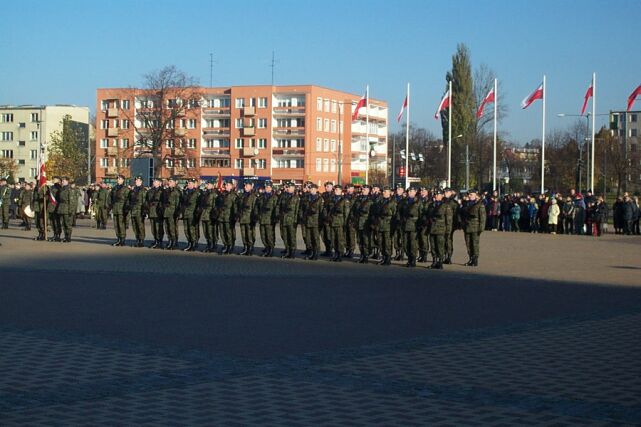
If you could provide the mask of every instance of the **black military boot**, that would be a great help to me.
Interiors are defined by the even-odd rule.
[[[439,261],[437,257],[433,256],[432,263],[428,268],[431,269],[435,269]]]
[[[248,251],[248,247],[247,245],[243,245],[243,249],[242,251],[237,254],[239,255],[246,255]]]
[[[465,266],[472,266],[473,264],[473,258],[471,255],[468,260],[469,261],[465,263]]]
[[[410,268],[415,267],[416,267],[416,258],[412,257],[408,257],[408,261],[405,266]]]
[[[448,264],[448,265],[452,264],[451,259],[451,258],[449,255],[448,258],[447,256],[443,262],[443,264]]]
[[[211,251],[210,250],[211,242],[208,240],[205,247],[202,251],[203,253],[207,253]]]
[[[247,251],[245,255],[248,256],[253,256],[254,252],[254,247],[252,246],[248,246],[247,249]]]
[[[193,241],[195,242],[192,242],[191,247],[189,250],[189,251],[193,252],[198,250],[199,245],[197,241]]]
[[[71,240],[70,235],[69,237],[66,233],[65,236],[63,240],[61,241],[66,243],[71,242]]]
[[[120,246],[126,246],[126,238],[122,238],[120,241],[119,247]]]
[[[417,262],[425,262],[427,261],[427,257],[425,252],[420,252],[419,255],[418,259],[417,257]]]
[[[359,249],[360,255],[357,261],[358,263],[362,263],[362,261],[365,257],[366,255],[363,247],[361,246]]]
[[[325,250],[326,251],[322,253],[322,256],[327,257],[329,257],[333,255],[332,251],[329,248]]]
[[[275,248],[271,247],[269,247],[268,246],[267,251],[264,256],[267,257],[272,257],[273,255],[273,249]]]
[[[337,262],[342,262],[342,258],[341,254],[337,249],[334,261]]]
[[[403,255],[401,251],[397,251],[396,254],[396,256],[394,258],[395,261],[399,261],[403,260]]]
[[[281,258],[289,258],[290,250],[286,248],[284,251],[284,252],[281,256]]]
[[[391,259],[392,259],[391,255],[388,255],[384,257],[384,260],[383,265],[389,266],[390,264],[391,266]]]
[[[173,248],[173,240],[168,240],[168,242],[165,248],[167,250],[172,250]]]
[[[188,241],[188,245],[182,250],[185,251],[191,251],[189,250],[193,247],[193,243],[190,241]]]
[[[474,256],[472,260],[472,262],[471,266],[477,267],[478,265],[478,256]]]

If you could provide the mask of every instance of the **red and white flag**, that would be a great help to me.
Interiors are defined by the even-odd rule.
[[[404,112],[408,105],[408,97],[406,96],[403,103],[400,111],[398,115],[397,116],[397,122],[401,123],[400,122]]]
[[[632,93],[628,98],[627,109],[627,111],[630,111],[636,99],[640,94],[641,96],[641,85],[639,85]]]
[[[539,99],[543,99],[543,85],[542,83],[539,87],[524,99],[523,100],[521,104],[522,109],[525,109],[531,105],[534,101]]]
[[[368,100],[368,95],[367,90],[365,94],[361,99],[360,99],[356,106],[352,117],[352,121],[356,120],[360,109],[367,106]]]
[[[584,97],[584,102],[581,111],[581,115],[584,115],[589,99],[593,96],[593,82],[591,81],[589,88],[588,88]]]
[[[41,161],[40,160],[39,172],[39,176],[38,180],[39,182],[39,186],[41,187],[45,185],[47,180],[45,167],[45,163]]]
[[[48,195],[49,203],[54,206],[57,206],[57,200],[51,190],[49,188]]]
[[[495,102],[495,93],[493,87],[482,101],[478,109],[477,114],[477,119],[480,119],[483,115],[483,111],[486,104]]]
[[[440,112],[450,107],[450,91],[448,90],[443,97],[438,107],[434,117],[437,121],[440,117]]]

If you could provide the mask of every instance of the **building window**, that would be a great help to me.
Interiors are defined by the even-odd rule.
[[[324,111],[326,112],[330,112],[330,101],[329,99],[325,99],[324,102]]]
[[[256,99],[252,97],[253,98],[249,98],[249,106],[251,107],[255,107],[256,105]]]
[[[334,133],[336,132],[336,120],[331,120],[331,132]]]
[[[165,141],[165,147],[168,148],[174,148],[174,141],[173,139],[169,139]]]
[[[322,120],[319,116],[316,120],[316,131],[322,131]]]
[[[336,140],[333,140],[332,138],[331,143],[331,152],[335,152],[336,150]]]
[[[636,137],[637,135],[637,129],[630,129],[630,137]]]
[[[120,147],[123,149],[125,149],[129,147],[129,139],[125,138],[124,138],[120,140]]]
[[[330,173],[331,172],[336,172],[336,159],[331,159]]]
[[[107,168],[108,166],[108,158],[101,158],[100,161],[100,166],[103,168]]]
[[[227,139],[211,139],[205,141],[205,147],[208,148],[228,148],[229,146],[229,140]]]
[[[631,114],[630,117],[630,121],[633,122],[637,122],[637,114]]]
[[[258,101],[258,108],[267,108],[268,104],[267,99],[267,97],[260,97]]]
[[[13,132],[3,132],[0,134],[2,142],[3,141],[13,141]]]
[[[329,152],[329,141],[328,139],[324,139],[323,142],[323,151],[328,152]]]
[[[325,172],[329,172],[329,159],[325,158],[324,160],[323,158],[323,171]]]
[[[123,109],[129,109],[130,107],[130,101],[128,100],[122,100],[121,107]]]
[[[234,164],[236,169],[242,169],[243,167],[243,159],[235,159]]]
[[[318,97],[317,100],[317,111],[320,112],[322,111],[323,102],[322,98]]]
[[[194,138],[190,138],[192,139],[188,139],[187,143],[187,147],[186,148],[192,149],[196,148],[196,139]]]
[[[326,132],[329,132],[330,128],[329,121],[329,119],[324,119],[324,129],[322,129]]]
[[[317,158],[316,161],[316,172],[321,172],[322,170],[322,160],[321,158]]]
[[[102,100],[101,103],[101,111],[106,111],[109,107],[109,101],[107,100]]]
[[[267,127],[267,119],[265,118],[259,118],[258,121],[258,127],[259,129],[263,129]]]
[[[32,131],[31,134],[31,140],[34,141],[38,140],[38,131]]]
[[[189,159],[187,159],[187,168],[194,168],[195,166],[195,159],[191,158]]]
[[[104,149],[108,148],[108,139],[101,139],[100,142],[100,148]]]
[[[261,149],[265,149],[266,147],[266,141],[268,141],[264,138],[260,138],[258,141],[258,148]]]
[[[331,103],[331,111],[332,113],[336,113],[337,111],[337,102],[336,100],[332,100]]]
[[[243,142],[242,138],[237,138],[235,141],[235,148],[238,149],[242,149],[243,147]]]
[[[316,150],[317,152],[321,152],[322,150],[322,139],[320,138],[316,138]]]
[[[235,107],[238,108],[243,108],[245,105],[244,98],[236,98],[235,101]]]
[[[12,123],[14,119],[14,115],[11,113],[5,113],[0,116],[1,118],[1,122],[4,123]]]
[[[18,165],[25,165],[25,160],[23,159],[19,159],[18,161]]]
[[[30,118],[32,123],[33,122],[39,122],[39,113],[31,113]]]
[[[113,128],[119,128],[119,121],[118,119],[114,119],[113,122]]]
[[[13,158],[13,150],[1,150],[0,153],[0,157],[5,158]]]
[[[196,120],[194,119],[189,119],[188,124],[188,129],[195,129],[196,127]]]
[[[30,150],[30,158],[31,160],[35,160],[37,159],[38,151],[39,150]]]
[[[37,168],[30,168],[30,176],[31,178],[35,178],[37,175]]]
[[[266,169],[266,160],[264,159],[258,159],[258,168],[261,169]]]
[[[243,119],[241,118],[236,118],[235,121],[235,128],[240,129],[244,128],[243,127]]]
[[[129,129],[130,123],[130,121],[125,119],[123,119],[121,125],[122,123],[122,129]]]
[[[24,141],[20,141],[19,140],[18,145],[23,147],[26,146],[26,142]]]
[[[106,120],[101,120],[101,129],[108,129],[109,125],[109,120],[105,119]]]

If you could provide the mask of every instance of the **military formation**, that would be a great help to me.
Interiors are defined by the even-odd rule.
[[[486,210],[476,191],[472,190],[460,198],[450,189],[406,188],[375,185],[343,186],[326,182],[322,189],[310,181],[299,187],[289,181],[277,188],[269,181],[257,188],[252,181],[245,181],[239,190],[232,181],[205,181],[189,180],[181,187],[176,179],[155,179],[150,187],[144,186],[142,177],[136,177],[128,184],[124,176],[118,176],[116,184],[111,187],[104,183],[95,186],[90,194],[96,229],[106,229],[108,219],[112,217],[116,240],[112,246],[125,246],[128,230],[133,232],[133,247],[144,247],[147,240],[145,222],[149,220],[152,237],[148,247],[155,249],[212,252],[226,255],[234,253],[238,228],[243,248],[237,255],[252,256],[258,234],[262,244],[261,257],[273,257],[276,244],[276,227],[278,227],[284,248],[279,255],[283,258],[296,258],[299,249],[306,260],[314,261],[324,256],[334,263],[350,259],[358,252],[357,262],[365,264],[375,260],[378,265],[391,265],[392,260],[405,261],[408,268],[431,261],[429,268],[440,269],[451,262],[453,251],[453,234],[458,228],[464,233],[469,259],[466,265],[477,266],[479,257],[479,240],[486,223]],[[52,185],[39,188],[31,193],[38,235],[35,240],[43,240],[45,235],[45,216],[53,235],[47,240],[67,242],[71,241],[74,213],[74,190],[67,178],[54,177]],[[187,244],[184,248],[179,245],[180,222]],[[299,232],[305,248],[296,247]]]

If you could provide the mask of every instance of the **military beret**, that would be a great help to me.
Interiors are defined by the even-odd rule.
[[[332,182],[328,181],[327,182],[326,181],[324,185],[326,186],[329,185],[334,185]]]
[[[136,175],[138,176],[135,176],[135,180],[140,180],[142,181],[143,179],[144,178],[140,175]]]
[[[342,186],[338,184],[334,186],[334,189],[338,189],[342,190]]]
[[[265,187],[269,186],[270,187],[274,186],[273,185],[273,182],[270,180],[266,180],[264,183]]]
[[[310,183],[309,186],[309,188],[314,189],[318,189],[318,185],[314,184],[315,183]]]
[[[124,175],[120,174],[116,177],[119,179],[124,179],[122,180],[126,179]]]

